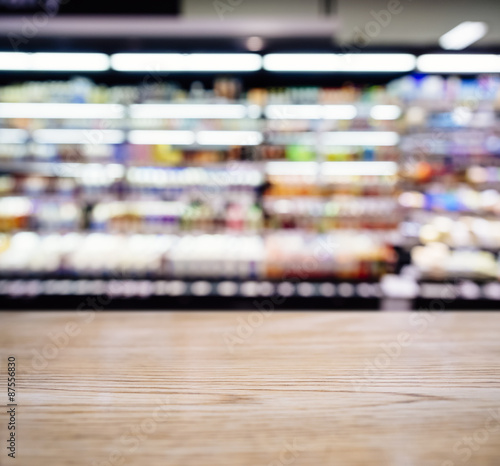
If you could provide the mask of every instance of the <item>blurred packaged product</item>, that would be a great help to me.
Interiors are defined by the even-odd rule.
[[[393,269],[396,257],[385,235],[377,235],[372,232],[340,231],[327,235],[314,235],[296,232],[271,233],[264,236],[246,233],[234,234],[189,234],[183,235],[79,233],[54,233],[43,235],[32,232],[20,232],[13,235],[2,235],[0,243],[0,271],[4,274],[20,273],[26,275],[37,273],[56,273],[61,276],[86,275],[105,277],[113,273],[134,276],[197,278],[260,278],[284,280],[293,277],[313,279],[329,279],[340,278],[357,280],[378,278],[384,273]]]

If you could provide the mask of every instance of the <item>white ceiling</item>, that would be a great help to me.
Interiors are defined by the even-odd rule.
[[[36,30],[35,37],[185,37],[247,37],[253,35],[268,37],[330,37],[340,44],[354,43],[359,46],[437,46],[439,37],[463,21],[485,21],[489,27],[489,33],[475,45],[500,47],[500,0],[182,0],[182,15],[178,17],[102,17],[54,17]],[[0,17],[0,36],[9,37],[12,33],[24,37],[26,18]],[[394,13],[389,16],[383,12],[381,18],[382,26],[377,23],[374,17],[381,11],[388,11],[392,8]],[[331,1],[331,16],[325,16],[325,1]],[[359,35],[365,34],[364,39]]]
[[[240,19],[247,18],[251,16],[258,17],[272,17],[277,20],[284,17],[293,18],[301,17],[306,18],[317,18],[321,12],[319,0],[181,0],[182,15],[190,17],[220,18],[218,11],[225,11],[223,20]]]
[[[340,43],[351,42],[359,42],[359,30],[372,32],[373,37],[368,36],[369,45],[408,45],[421,46],[436,45],[440,36],[461,22],[466,21],[485,21],[489,27],[489,33],[476,45],[500,45],[500,0],[339,0],[332,0],[332,13],[337,16],[339,26],[335,36]],[[276,20],[295,18],[303,20],[313,20],[322,17],[324,0],[182,0],[183,15],[187,18],[202,17],[208,20],[219,20],[221,28],[231,21],[258,17]],[[378,28],[369,22],[375,21],[373,15],[392,6],[396,6],[397,14],[391,14],[388,24]]]
[[[372,44],[431,45],[437,44],[440,36],[463,21],[483,21],[487,23],[489,28],[488,34],[475,45],[500,45],[500,0],[399,0],[401,12],[391,16],[389,24],[381,29],[379,34],[372,39]],[[338,36],[341,41],[349,41],[353,39],[355,28],[365,29],[368,23],[374,20],[371,11],[378,12],[383,9],[387,9],[388,0],[372,0],[360,1],[338,0],[338,11],[340,26]]]

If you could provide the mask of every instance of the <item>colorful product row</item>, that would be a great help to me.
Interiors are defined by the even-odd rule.
[[[41,236],[35,233],[24,232],[9,236],[0,236],[0,271],[4,273],[48,273],[81,274],[99,276],[115,273],[126,273],[134,275],[188,278],[232,278],[249,279],[253,278],[284,279],[293,277],[308,278],[339,278],[360,279],[375,278],[392,269],[396,259],[395,252],[380,236],[352,231],[334,233],[327,235],[307,235],[295,233],[276,233],[265,236],[245,235],[131,235],[81,234],[75,233]]]

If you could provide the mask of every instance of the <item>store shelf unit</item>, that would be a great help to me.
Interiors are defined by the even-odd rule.
[[[65,309],[68,305],[72,308],[101,310],[106,309],[179,309],[202,308],[228,309],[251,309],[264,312],[270,312],[281,309],[329,309],[351,307],[363,309],[378,309],[381,296],[379,284],[375,282],[309,281],[290,280],[286,281],[220,280],[177,280],[113,279],[40,279],[36,278],[0,279],[0,300],[7,305],[17,308],[48,308]]]
[[[409,258],[414,274],[422,280],[452,281],[457,280],[499,280],[500,276],[500,215],[499,169],[500,163],[499,137],[500,81],[497,75],[481,75],[474,78],[462,79],[455,77],[426,76],[419,79],[408,77],[393,83],[394,90],[404,103],[405,113],[405,128],[401,136],[400,194],[398,199],[405,220],[400,224],[402,244],[410,254]],[[468,297],[457,294],[466,306]]]
[[[163,310],[218,309],[222,310],[245,309],[265,314],[287,309],[308,310],[357,310],[408,310],[413,309],[423,312],[431,320],[447,310],[497,310],[500,297],[500,284],[496,281],[455,280],[449,283],[441,281],[423,281],[418,283],[413,296],[405,296],[385,292],[379,282],[361,281],[305,281],[299,280],[277,281],[205,280],[160,280],[121,278],[108,279],[82,278],[75,279],[37,278],[12,278],[0,280],[0,301],[5,309],[42,309],[61,310],[74,309],[80,312],[97,312],[107,310]]]
[[[499,276],[500,220],[498,110],[500,106],[499,80],[491,77],[473,81],[435,77],[405,77],[386,86],[371,87],[254,89],[244,92],[237,79],[219,78],[209,91],[195,81],[188,92],[168,83],[141,89],[131,86],[105,87],[81,78],[64,83],[29,83],[0,89],[0,246],[1,300],[42,306],[44,302],[77,303],[85,295],[105,294],[119,308],[139,300],[144,307],[181,306],[256,307],[255,299],[265,297],[260,290],[246,296],[248,286],[270,286],[269,295],[287,299],[283,307],[330,308],[335,306],[381,308],[386,300],[406,299],[408,307],[434,303],[425,280],[436,280],[444,286],[454,278],[469,283],[486,280],[472,298],[459,290],[446,306],[496,302],[492,291]],[[378,284],[394,274],[413,277],[415,291],[403,298]]]

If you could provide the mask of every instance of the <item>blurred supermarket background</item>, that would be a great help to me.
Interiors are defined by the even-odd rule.
[[[103,308],[205,308],[400,309],[497,308],[500,301],[500,2],[482,0],[470,2],[383,0],[355,2],[347,0],[277,1],[234,0],[119,3],[109,1],[57,0],[24,1],[0,0],[0,303],[5,308],[75,308],[87,297],[98,297]]]

